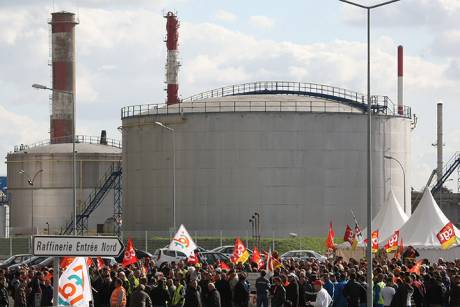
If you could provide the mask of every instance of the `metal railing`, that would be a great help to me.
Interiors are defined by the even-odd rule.
[[[344,89],[326,85],[307,83],[276,81],[263,81],[229,86],[205,92],[183,99],[181,103],[172,105],[158,104],[150,104],[126,106],[121,109],[121,119],[142,116],[193,113],[240,112],[332,112],[355,113],[367,112],[367,97],[362,94]],[[404,106],[402,114],[398,114],[397,107],[388,96],[372,96],[371,102],[374,113],[378,114],[411,118],[411,110],[409,106]],[[311,97],[310,101],[304,99],[279,101],[273,100],[246,100],[242,99],[208,100],[212,98],[217,98],[250,95],[264,95],[285,95]]]
[[[63,137],[44,140],[31,144],[23,144],[14,146],[14,152],[18,152],[37,147],[46,146],[52,144],[72,143],[72,136]],[[82,135],[75,135],[75,142],[79,144],[101,144],[101,137]],[[105,145],[117,148],[122,148],[122,143],[118,140],[106,138],[104,141],[104,145]]]

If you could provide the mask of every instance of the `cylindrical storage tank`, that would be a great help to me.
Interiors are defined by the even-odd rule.
[[[176,227],[181,224],[202,235],[244,235],[249,227],[248,221],[256,211],[260,214],[262,236],[286,236],[290,233],[312,236],[324,236],[331,220],[337,233],[353,222],[351,209],[364,228],[366,213],[367,106],[364,95],[328,86],[283,82],[263,82],[227,87],[194,96],[177,105],[169,106],[159,105],[135,106],[122,108],[123,160],[123,230],[128,232],[141,230],[168,231],[173,224],[173,205],[175,196]],[[394,164],[383,158],[389,154],[402,162],[409,179],[410,133],[410,109],[406,107],[403,115],[398,115],[397,107],[386,97],[376,97],[379,106],[372,121],[372,137],[373,211],[375,216],[389,190],[393,189],[399,201],[403,203],[403,177]],[[173,165],[175,155],[175,190],[174,194]],[[406,184],[407,195],[411,194]]]
[[[60,233],[73,218],[74,209],[73,204],[72,155],[72,143],[52,144],[48,143],[29,146],[20,146],[7,155],[7,167],[9,186],[9,200],[11,212],[11,234],[30,234],[32,229],[37,233],[47,233],[49,224],[49,234]],[[77,214],[81,212],[85,206],[89,195],[100,188],[112,166],[121,162],[121,147],[119,143],[111,141],[106,145],[102,145],[95,139],[81,139],[76,145],[76,190]],[[114,191],[109,189],[103,202],[93,213],[88,220],[89,232],[95,233],[97,224],[104,224],[105,220],[113,215]],[[33,185],[29,182],[32,178]]]

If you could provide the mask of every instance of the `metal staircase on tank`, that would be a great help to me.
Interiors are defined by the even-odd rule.
[[[454,172],[456,169],[460,169],[460,152],[456,152],[449,160],[445,165],[443,171],[442,177],[438,179],[436,183],[432,186],[431,191],[432,195],[440,191],[442,187],[449,178]]]
[[[88,231],[88,220],[92,213],[98,208],[105,198],[109,189],[114,189],[114,216],[116,212],[121,218],[121,179],[122,171],[121,162],[116,162],[111,165],[106,173],[101,179],[101,183],[89,196],[85,202],[85,205],[81,213],[76,216],[77,234],[82,235]],[[73,218],[66,226],[61,233],[62,235],[67,234],[72,234],[74,227]]]

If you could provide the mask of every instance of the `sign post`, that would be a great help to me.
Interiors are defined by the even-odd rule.
[[[34,256],[54,256],[53,267],[53,301],[55,306],[58,306],[59,288],[60,257],[93,257],[97,256],[114,257],[118,256],[123,251],[124,247],[122,241],[117,237],[95,236],[80,237],[76,236],[44,236],[39,235],[33,236],[32,245],[32,252]]]

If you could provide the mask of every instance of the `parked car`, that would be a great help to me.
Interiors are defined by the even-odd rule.
[[[214,252],[210,251],[212,252],[200,252],[198,253],[199,259],[201,263],[205,263],[209,265],[214,265],[218,263],[219,261],[228,264],[232,263],[231,262],[230,258],[226,255],[220,252]]]
[[[8,268],[9,267],[13,265],[21,263],[31,258],[33,256],[30,254],[17,254],[19,255],[14,255],[10,257],[3,261],[0,265],[0,269]]]
[[[23,262],[19,263],[13,265],[8,268],[11,271],[15,271],[19,270],[20,267],[24,266],[31,267],[40,263],[43,261],[44,261],[49,257],[43,256],[34,256]]]
[[[165,248],[160,248],[155,251],[153,255],[152,259],[155,260],[157,267],[159,267],[164,263],[169,263],[174,262],[176,263],[182,260],[186,260],[188,257],[183,252],[172,250]]]
[[[281,255],[281,260],[285,260],[293,258],[293,259],[302,260],[313,258],[317,259],[322,262],[326,261],[327,259],[326,257],[314,251],[310,250],[293,250],[285,253]]]
[[[230,258],[233,254],[234,249],[234,245],[225,245],[227,246],[223,246],[215,248],[209,251],[214,252],[219,252],[224,254],[228,257]],[[253,251],[248,248],[247,249],[251,256]]]

